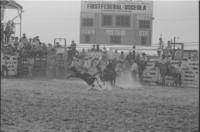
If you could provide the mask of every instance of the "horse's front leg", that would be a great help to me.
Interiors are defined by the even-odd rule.
[[[165,82],[164,81],[164,76],[162,76],[161,79],[161,84],[163,88]]]
[[[102,89],[102,87],[97,78],[94,80],[96,81],[98,86]]]
[[[180,75],[179,73],[178,78],[179,87],[181,87],[182,84],[181,79],[181,73]]]
[[[112,80],[111,83],[111,85],[114,89],[115,87],[115,80]]]
[[[116,88],[116,77],[113,82],[114,88]]]

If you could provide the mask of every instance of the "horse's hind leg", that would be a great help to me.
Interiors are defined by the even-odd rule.
[[[98,81],[97,79],[94,80],[98,83],[97,84],[101,89],[102,87]]]
[[[180,88],[182,84],[181,79],[181,73],[178,78],[179,80],[178,79],[179,86]]]
[[[112,83],[112,87],[115,88],[115,80],[113,80]]]
[[[162,77],[162,87],[165,86],[165,79],[166,78]]]

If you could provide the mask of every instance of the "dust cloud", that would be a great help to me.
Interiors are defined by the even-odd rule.
[[[138,80],[135,80],[132,75],[131,71],[127,71],[125,72],[121,75],[117,77],[116,84],[118,87],[122,88],[135,89],[141,87],[141,85]]]

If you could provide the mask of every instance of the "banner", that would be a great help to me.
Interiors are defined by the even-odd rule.
[[[139,13],[143,13],[148,14],[146,13],[152,14],[153,10],[153,2],[151,1],[130,1],[132,2],[128,1],[82,1],[81,6],[81,11],[84,12],[108,12],[106,11],[115,12],[126,12]]]

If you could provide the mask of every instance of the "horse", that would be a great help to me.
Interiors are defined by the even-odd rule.
[[[181,72],[175,67],[168,62],[167,63],[163,63],[156,61],[154,66],[153,69],[157,68],[155,67],[159,68],[161,77],[161,82],[163,87],[165,84],[165,80],[166,76],[171,76],[171,77],[175,78],[174,83],[177,87],[178,83],[180,87],[181,85]]]
[[[98,63],[96,67],[98,72],[94,75],[100,74],[99,75],[100,80],[103,82],[104,86],[106,82],[109,82],[112,87],[115,87],[116,81],[116,77],[117,75],[115,70],[115,66],[114,62],[110,61],[109,62],[105,67],[106,68],[102,68],[102,67],[99,62],[99,65]]]
[[[137,60],[135,63],[137,64],[138,68],[138,73],[140,82],[143,82],[143,71],[145,70],[147,63],[146,61]]]

